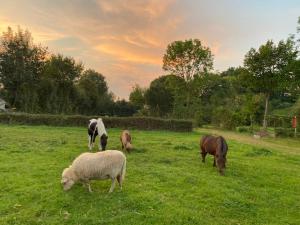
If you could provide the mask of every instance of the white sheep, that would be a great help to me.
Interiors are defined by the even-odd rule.
[[[121,189],[122,189],[122,183],[125,177],[126,169],[126,157],[121,151],[113,150],[109,150],[100,152],[92,153],[83,153],[77,157],[69,167],[64,169],[61,182],[65,191],[69,190],[75,183],[80,182],[88,186],[89,191],[92,192],[89,180],[96,180],[111,179],[112,183],[109,192],[113,192],[115,185],[116,178],[117,180]]]

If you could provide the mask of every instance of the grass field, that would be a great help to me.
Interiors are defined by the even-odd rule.
[[[123,190],[116,188],[114,193],[108,194],[110,181],[92,181],[93,194],[79,184],[68,192],[63,192],[60,182],[62,169],[69,165],[76,156],[87,150],[87,136],[85,128],[33,126],[14,126],[0,125],[0,224],[131,224],[232,224],[300,224],[300,142],[288,139],[269,139],[253,141],[251,137],[228,132],[221,132],[228,139],[229,148],[227,169],[224,177],[218,175],[216,169],[212,167],[212,157],[208,157],[204,165],[199,159],[199,136],[209,132],[220,132],[200,129],[192,133],[181,133],[158,131],[132,131],[134,152],[127,156],[127,172]],[[120,129],[109,129],[108,149],[120,149],[119,137]]]

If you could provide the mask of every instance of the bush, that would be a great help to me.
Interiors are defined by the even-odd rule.
[[[231,111],[231,110],[224,107],[217,107],[213,112],[212,122],[213,124],[222,128],[233,130],[234,129],[239,125],[241,125],[243,120],[241,114],[237,112]]]
[[[112,128],[116,127],[126,129],[135,128],[133,129],[150,130],[162,130],[181,131],[188,132],[192,131],[192,121],[186,120],[162,119],[158,118],[144,117],[102,117],[103,120],[107,128]],[[89,119],[94,118],[98,118],[99,116],[68,115],[59,115],[37,114],[15,113],[0,113],[0,123],[11,124],[17,124],[40,125],[63,126],[87,126]]]
[[[278,137],[295,137],[294,132],[294,128],[288,128],[279,127],[275,128],[275,136]],[[298,132],[296,137],[298,137],[299,139],[300,135]]]
[[[238,126],[240,127],[236,127],[236,131],[242,133],[251,133],[253,131],[251,127],[247,126]]]

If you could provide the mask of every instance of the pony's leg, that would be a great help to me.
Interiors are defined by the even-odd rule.
[[[201,152],[202,158],[202,162],[205,163],[205,159],[207,152]]]
[[[92,140],[92,148],[93,148],[95,143],[96,135],[93,135]]]
[[[109,193],[113,192],[115,185],[116,178],[111,178],[112,182],[109,192]]]
[[[216,157],[214,156],[213,168],[214,167],[216,167]]]

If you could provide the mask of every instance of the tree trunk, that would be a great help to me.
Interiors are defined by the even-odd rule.
[[[263,127],[266,131],[267,127],[267,119],[268,111],[269,99],[270,95],[268,92],[266,95],[265,105],[265,109],[263,123]]]

